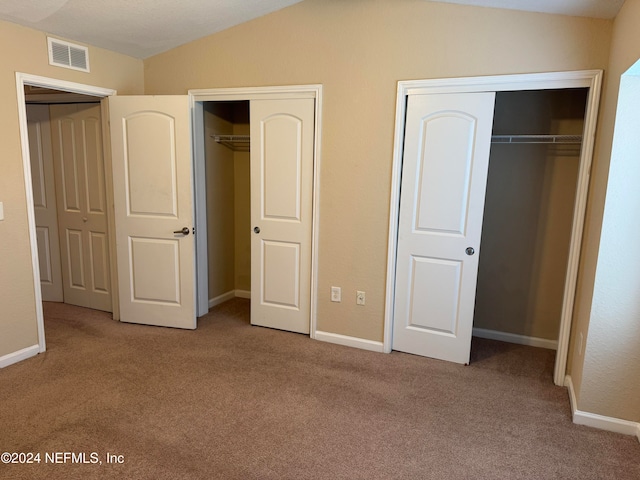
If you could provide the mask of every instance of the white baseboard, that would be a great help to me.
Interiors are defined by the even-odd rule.
[[[316,331],[314,338],[317,340],[361,349],[383,353],[383,343],[359,338],[321,331]]]
[[[0,368],[3,368],[21,361],[34,356],[40,352],[40,348],[39,345],[34,345],[0,357]]]
[[[236,297],[240,298],[244,298],[251,299],[251,292],[244,290],[232,290],[209,300],[209,309],[224,302]]]
[[[557,350],[558,343],[557,341],[540,338],[521,335],[498,331],[479,328],[473,328],[473,336],[517,344],[525,345],[542,348]]]
[[[231,299],[235,297],[235,292],[232,290],[216,297],[209,299],[209,308],[211,308]]]
[[[605,416],[576,410],[573,415],[573,422],[579,425],[583,425],[623,434],[627,435],[638,436],[639,427],[639,423]]]
[[[640,442],[640,423],[615,418],[578,410],[575,392],[571,377],[568,374],[565,378],[565,386],[568,386],[572,415],[573,423],[622,434],[636,436]]]

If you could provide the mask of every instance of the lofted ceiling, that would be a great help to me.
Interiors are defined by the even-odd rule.
[[[615,17],[622,6],[625,0],[427,0],[430,1],[437,1],[443,3],[451,3],[476,6],[509,9],[546,13],[576,16],[611,19]]]
[[[303,0],[64,0],[1,0],[0,5],[0,19],[30,27],[71,40],[104,48],[139,58],[145,58],[297,3]],[[625,0],[424,0],[459,4],[601,18],[614,18]]]

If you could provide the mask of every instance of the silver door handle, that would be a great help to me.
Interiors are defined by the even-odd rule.
[[[253,233],[259,234],[261,230],[260,229],[257,225],[256,227],[254,227],[253,231],[255,232]]]
[[[470,247],[468,247],[467,249],[466,247],[465,253],[470,256],[474,255],[475,251],[474,248]]]
[[[191,232],[190,231],[188,227],[184,227],[180,230],[172,232],[175,234],[180,234],[187,235]]]

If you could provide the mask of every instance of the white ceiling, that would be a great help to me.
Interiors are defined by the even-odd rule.
[[[1,0],[0,5],[0,19],[24,25],[68,39],[104,48],[139,58],[145,58],[294,4],[303,0]],[[479,6],[602,18],[614,18],[625,0],[426,0]]]
[[[509,9],[576,16],[611,19],[615,17],[623,4],[625,0],[427,0],[430,1],[436,1],[444,3],[452,3],[488,7]]]
[[[145,58],[299,2],[300,0],[0,0],[0,19],[27,26],[65,38],[141,58]]]

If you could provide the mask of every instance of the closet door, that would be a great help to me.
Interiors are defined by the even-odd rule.
[[[393,349],[464,364],[469,363],[478,262],[495,95],[491,93],[469,93],[465,94],[409,95],[407,108],[399,219],[393,333]]]
[[[251,215],[253,229],[251,251],[251,324],[308,334],[310,330],[310,287],[311,265],[312,199],[314,142],[314,99],[301,99],[273,100],[252,100],[250,104],[251,128]]]
[[[107,228],[106,200],[101,119],[101,108],[99,104],[61,104],[50,106],[52,131],[53,157],[55,168],[56,186],[64,297],[66,303],[110,312],[112,308],[109,250]]]
[[[34,201],[39,266],[42,297],[43,301],[63,302],[63,288],[55,192],[54,173],[52,154],[51,131],[49,117],[49,107],[45,105],[26,105],[33,195]]]
[[[109,98],[110,124],[112,151],[118,281],[121,321],[134,323],[192,329],[196,328],[195,305],[195,245],[193,231],[193,199],[190,121],[188,100],[187,96],[115,96]]]

